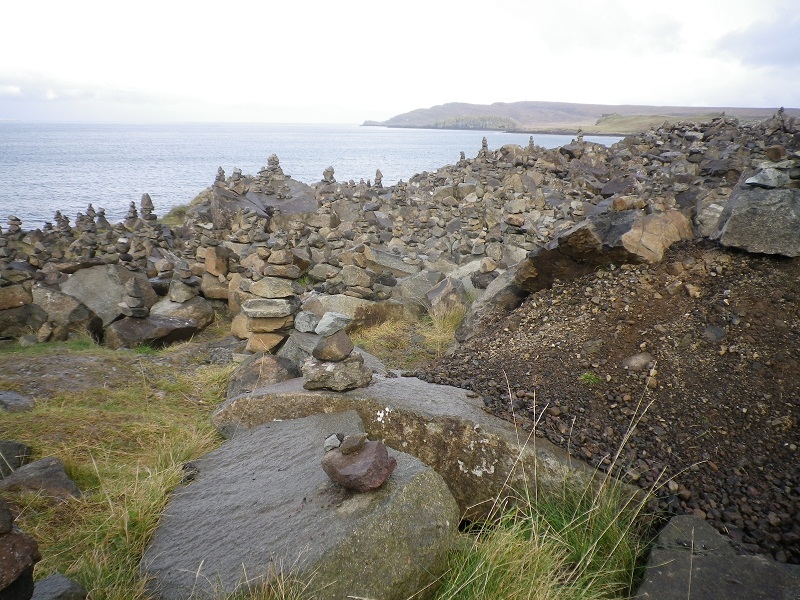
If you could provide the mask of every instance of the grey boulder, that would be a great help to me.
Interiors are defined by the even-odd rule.
[[[244,432],[194,463],[199,472],[192,483],[175,491],[140,565],[144,575],[150,578],[153,596],[161,599],[210,598],[261,583],[283,569],[292,571],[292,576],[311,579],[310,591],[320,600],[354,597],[403,600],[426,588],[429,595],[436,580],[444,571],[446,555],[456,534],[459,516],[455,501],[440,476],[410,455],[392,451],[398,466],[381,488],[367,494],[356,494],[330,482],[320,467],[324,440],[331,431],[360,432],[363,426],[355,411],[268,423]]]

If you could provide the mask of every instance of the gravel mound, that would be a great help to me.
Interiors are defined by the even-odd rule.
[[[798,453],[800,442],[800,260],[727,251],[709,243],[687,243],[671,249],[659,265],[615,265],[529,296],[521,307],[506,315],[493,315],[471,341],[416,375],[426,380],[470,389],[483,397],[486,410],[519,422],[598,468],[617,470],[626,480],[655,491],[663,515],[688,513],[700,516],[731,538],[740,552],[766,554],[781,562],[800,564],[800,479]]]

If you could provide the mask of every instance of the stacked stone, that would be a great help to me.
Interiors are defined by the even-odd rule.
[[[200,288],[204,297],[211,300],[228,300],[229,279],[235,268],[236,257],[229,248],[215,239],[212,245],[198,248],[196,255],[198,260],[202,259],[203,263],[197,262],[191,269],[194,274],[201,278]]]
[[[260,248],[257,252],[242,263],[247,265],[250,277],[239,279],[234,302],[241,305],[241,313],[236,317],[233,329],[235,335],[248,340],[246,349],[251,352],[269,352],[275,350],[284,340],[292,330],[294,323],[294,317],[300,307],[299,293],[300,289],[295,280],[301,276],[307,265],[301,257],[287,249],[274,249]],[[294,263],[300,262],[302,267]]]
[[[173,267],[168,292],[168,296],[171,302],[184,303],[199,295],[201,279],[191,272],[188,262],[182,260],[178,260]]]
[[[388,478],[394,470],[397,464],[396,459],[389,456],[386,446],[380,441],[368,441],[366,432],[347,435],[338,432],[327,437],[323,446],[325,453],[321,462],[321,466],[331,481],[345,488],[361,493],[372,491],[380,487]]]
[[[365,366],[363,356],[354,350],[354,346],[346,332],[346,327],[352,320],[348,315],[327,311],[320,320],[315,329],[315,333],[321,336],[310,357],[303,362],[304,389],[327,389],[340,392],[368,386],[372,379],[372,370]]]
[[[149,309],[146,304],[144,294],[136,277],[131,277],[125,284],[125,291],[126,295],[123,300],[119,305],[121,313],[129,317],[141,319],[148,317],[149,313]]]

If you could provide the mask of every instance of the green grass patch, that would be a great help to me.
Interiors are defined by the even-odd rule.
[[[215,448],[223,441],[210,422],[210,413],[222,397],[222,383],[230,369],[213,366],[192,373],[173,374],[172,386],[161,385],[168,367],[141,361],[136,375],[121,385],[92,388],[74,392],[65,391],[51,398],[39,398],[33,411],[9,414],[0,419],[0,439],[11,439],[31,445],[37,458],[56,455],[64,462],[67,472],[82,491],[82,497],[63,502],[31,493],[6,495],[18,515],[17,524],[37,539],[43,557],[35,572],[37,580],[57,571],[74,578],[89,590],[91,599],[146,599],[145,583],[138,572],[138,564],[158,522],[171,490],[182,480],[182,464]],[[106,349],[95,348],[96,355],[107,361]],[[134,353],[117,353],[121,359],[130,360]],[[64,351],[48,344],[52,353]]]
[[[628,598],[637,580],[637,566],[647,547],[645,533],[638,520],[643,500],[608,480],[597,488],[565,483],[561,489],[539,494],[534,499],[524,495],[515,497],[492,519],[473,530],[474,539],[452,554],[447,573],[436,596],[436,600],[514,600],[521,598],[548,600],[576,600]]]

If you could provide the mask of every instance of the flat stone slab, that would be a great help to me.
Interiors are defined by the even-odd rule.
[[[738,555],[728,540],[705,521],[693,516],[684,515],[673,517],[660,533],[651,552],[644,580],[634,598],[658,600],[761,600],[795,600],[800,597],[800,566],[783,564],[763,557]]]
[[[17,412],[22,412],[32,410],[35,405],[34,399],[28,396],[22,395],[14,391],[0,390],[0,411]]]
[[[523,430],[516,431],[512,424],[486,412],[480,399],[468,397],[466,390],[428,383],[416,378],[376,376],[368,387],[341,393],[329,391],[303,389],[303,379],[293,379],[229,399],[219,406],[212,417],[212,422],[226,436],[233,436],[244,430],[275,420],[299,418],[315,414],[354,410],[360,415],[370,439],[381,440],[388,446],[407,452],[433,468],[443,477],[463,512],[471,517],[485,516],[494,498],[508,491],[508,487],[535,481],[542,485],[560,485],[565,479],[585,476],[587,483],[591,472],[583,462],[570,459],[566,452],[544,439],[531,437]]]
[[[313,575],[311,590],[319,600],[353,597],[404,600],[434,582],[444,571],[446,554],[456,534],[459,518],[458,508],[441,477],[409,454],[390,450],[398,465],[381,487],[369,493],[355,493],[330,482],[321,467],[324,440],[334,431],[348,434],[363,431],[363,425],[354,410],[342,413],[317,415],[302,419],[266,423],[241,433],[220,448],[193,462],[198,472],[193,482],[175,491],[141,563],[141,570],[151,579],[154,597],[169,600],[218,597],[263,581],[283,569],[301,578]]]

